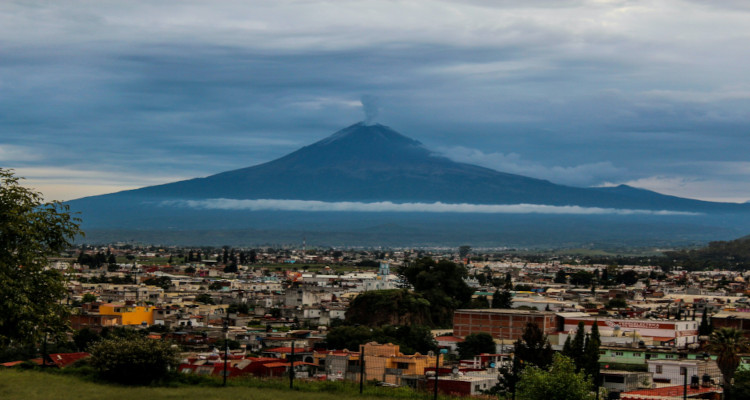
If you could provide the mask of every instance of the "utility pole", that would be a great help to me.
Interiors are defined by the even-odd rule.
[[[517,378],[518,370],[517,365],[517,361],[515,355],[516,354],[512,354],[512,370],[513,374],[512,389],[512,400],[516,400],[516,394]]]
[[[364,363],[364,346],[360,346],[360,384],[359,391],[361,395],[363,393],[364,379],[365,372]]]
[[[228,370],[228,352],[229,346],[228,341],[229,319],[228,312],[225,316],[223,326],[225,344],[224,349],[224,359],[223,382],[223,386],[227,386],[226,385]]]
[[[683,400],[687,400],[687,390],[688,374],[687,376],[688,368],[686,367],[682,367],[681,370],[684,376],[683,393]]]
[[[289,372],[290,383],[289,381],[289,388],[293,390],[294,370],[294,366],[295,346],[295,342],[293,339],[291,342],[290,369]]]
[[[439,370],[439,363],[440,357],[442,350],[439,349],[437,353],[435,369],[435,374],[434,395],[434,400],[437,400],[438,396],[438,390]]]

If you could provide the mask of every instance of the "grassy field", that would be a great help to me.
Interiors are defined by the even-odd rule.
[[[282,381],[269,382],[261,387],[249,387],[247,382],[230,380],[230,385],[226,387],[194,386],[162,387],[133,387],[96,383],[77,376],[29,370],[5,369],[0,371],[0,400],[40,400],[44,399],[109,400],[132,399],[165,400],[169,399],[182,400],[238,399],[269,400],[382,400],[386,398],[408,398],[420,400],[432,399],[432,395],[413,392],[403,389],[395,390],[388,388],[366,387],[366,395],[360,396],[356,391],[356,385],[352,385],[342,392],[340,384],[300,384],[296,390],[279,389],[287,384]],[[442,400],[450,398],[441,396]]]

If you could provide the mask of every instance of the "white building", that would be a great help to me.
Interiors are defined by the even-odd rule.
[[[592,326],[596,322],[601,336],[625,336],[636,335],[646,338],[650,338],[655,342],[672,345],[677,348],[686,348],[688,345],[698,343],[698,321],[635,319],[618,319],[606,317],[573,317],[564,319],[563,331],[569,333],[576,333],[578,322],[583,322],[586,332],[590,332]]]

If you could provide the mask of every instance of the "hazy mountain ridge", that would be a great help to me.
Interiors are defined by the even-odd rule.
[[[694,231],[715,232],[719,230],[735,237],[747,232],[738,232],[740,222],[750,215],[750,205],[715,203],[675,197],[626,186],[595,188],[582,188],[559,185],[543,180],[505,173],[474,165],[456,162],[435,154],[420,143],[384,126],[359,123],[341,130],[326,138],[270,162],[204,177],[70,201],[71,208],[82,213],[84,228],[111,229],[183,231],[192,229],[217,230],[252,228],[276,232],[287,230],[339,232],[358,230],[366,226],[408,226],[411,221],[421,228],[436,220],[455,220],[456,236],[490,220],[480,231],[492,234],[506,220],[527,219],[539,229],[547,229],[540,215],[510,218],[501,214],[479,216],[468,213],[455,218],[443,213],[430,216],[425,213],[383,213],[375,217],[358,212],[326,212],[222,210],[203,210],[184,206],[188,200],[231,199],[314,200],[328,202],[363,202],[483,204],[528,204],[634,210],[665,210],[695,213],[704,217],[654,217],[643,224],[670,222],[684,238],[699,238]],[[580,240],[599,236],[580,225],[585,220],[571,215],[569,228],[587,232]],[[445,234],[435,235],[420,229],[416,236],[432,235],[439,241],[449,240]],[[513,238],[513,233],[503,230],[501,237]],[[631,237],[636,234],[631,224],[626,236]],[[553,234],[545,243],[554,242],[554,237],[564,238]],[[564,223],[554,229],[563,230]]]
[[[366,125],[359,123],[344,129],[322,140],[275,160],[260,165],[229,171],[206,177],[148,187],[114,194],[155,199],[198,199],[217,198],[240,199],[289,199],[335,201],[353,201],[436,202],[482,204],[516,204],[520,203],[593,207],[688,211],[720,210],[729,211],[750,210],[748,206],[725,203],[713,203],[664,195],[623,185],[610,188],[582,188],[559,185],[543,180],[505,173],[470,164],[455,162],[431,152],[418,141],[408,138],[383,125]]]
[[[730,241],[714,241],[709,243],[708,246],[692,250],[675,251],[666,253],[671,265],[680,266],[688,270],[706,270],[717,269],[740,270],[746,270],[750,269],[750,236],[746,236]]]

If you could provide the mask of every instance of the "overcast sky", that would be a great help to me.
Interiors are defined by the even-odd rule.
[[[454,159],[573,186],[598,186],[624,183],[684,197],[737,202],[750,201],[750,2],[742,0],[666,0],[620,1],[614,0],[372,1],[0,1],[0,166],[13,169],[49,199],[69,199],[207,175],[269,161],[365,118],[362,97],[380,108],[376,120]]]

